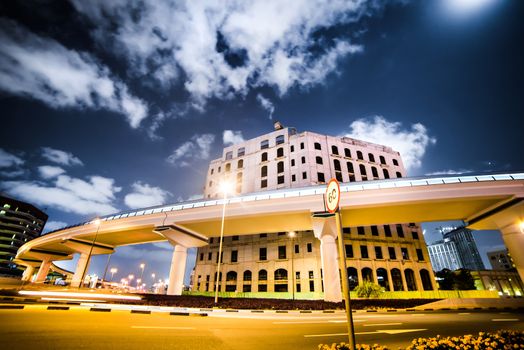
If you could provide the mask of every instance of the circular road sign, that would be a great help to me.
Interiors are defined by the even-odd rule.
[[[340,199],[340,187],[338,181],[335,179],[331,179],[328,184],[327,187],[325,197],[325,201],[327,209],[329,213],[333,213],[337,211],[339,205]]]

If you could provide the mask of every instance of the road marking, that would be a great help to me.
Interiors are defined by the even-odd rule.
[[[391,334],[389,335],[404,333],[413,332],[424,331],[428,329],[399,329],[395,330],[391,329],[393,330],[381,330],[365,332],[356,332],[355,335],[361,335],[376,334],[380,333]],[[333,333],[329,334],[315,334],[305,335],[303,336],[307,338],[316,337],[322,337],[343,336],[347,336],[347,333]]]
[[[397,329],[395,330],[377,330],[378,333],[395,334],[405,333],[412,332],[424,331],[428,329]]]
[[[311,321],[276,321],[272,323],[275,324],[310,324],[329,323],[345,323],[348,321],[344,320],[319,320],[317,321],[313,320]],[[366,320],[354,320],[354,322],[363,322]]]
[[[402,323],[383,323],[381,324],[365,324],[362,326],[380,326],[397,325],[402,325]]]
[[[331,320],[327,322],[334,323],[347,323],[347,320],[343,319],[345,320]],[[353,320],[353,322],[363,322],[368,321],[363,319],[361,320]]]
[[[193,330],[196,328],[194,327],[182,327],[164,326],[131,326],[131,328],[136,329],[167,329],[186,330]]]
[[[458,313],[458,315],[470,315],[470,313]]]
[[[425,314],[411,314],[411,316],[415,317],[420,316],[425,316]]]
[[[497,322],[504,322],[515,321],[519,321],[519,319],[492,319],[492,321]]]

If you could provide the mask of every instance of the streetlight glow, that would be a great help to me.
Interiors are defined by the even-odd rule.
[[[524,233],[524,220],[522,220],[519,225],[521,233]]]
[[[232,193],[233,185],[233,184],[231,181],[227,180],[222,180],[219,184],[220,191],[223,193],[224,193],[225,198],[228,194]]]

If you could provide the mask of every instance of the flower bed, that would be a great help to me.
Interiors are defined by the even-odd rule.
[[[503,330],[492,333],[480,332],[477,336],[470,335],[447,337],[438,336],[430,338],[418,338],[413,340],[411,345],[404,350],[421,350],[432,349],[437,350],[460,349],[469,350],[467,349],[482,350],[509,350],[524,349],[524,331],[511,331]],[[344,343],[334,343],[330,345],[322,344],[319,345],[319,350],[349,350],[349,346]],[[356,344],[356,350],[388,350],[388,347],[376,344],[372,345]]]

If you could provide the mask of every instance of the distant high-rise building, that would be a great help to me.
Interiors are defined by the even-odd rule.
[[[15,259],[18,248],[28,241],[32,240],[40,235],[48,218],[47,214],[30,204],[0,195],[0,274],[15,275],[21,275],[23,270],[17,268],[17,265],[12,261]]]
[[[472,235],[472,231],[464,227],[460,227],[443,234],[444,240],[448,239],[455,244],[458,254],[462,262],[462,268],[470,270],[484,270],[485,268]]]
[[[503,250],[499,250],[490,252],[487,253],[489,261],[491,265],[493,270],[500,270],[502,271],[507,270],[511,270],[516,269],[512,259],[510,254],[509,254],[507,249]]]
[[[440,271],[444,269],[455,270],[463,267],[462,261],[458,253],[455,243],[449,239],[448,239],[435,242],[427,246],[430,258],[434,271]]]

